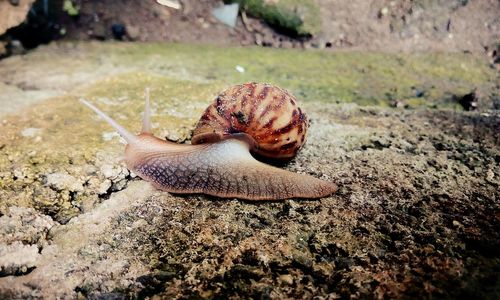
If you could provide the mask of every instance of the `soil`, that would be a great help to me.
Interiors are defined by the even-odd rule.
[[[245,24],[240,16],[236,27],[232,29],[218,22],[211,14],[213,8],[221,5],[220,1],[208,0],[204,1],[184,0],[182,10],[176,10],[143,1],[109,1],[89,1],[81,2],[81,12],[79,18],[73,20],[67,19],[61,25],[67,28],[67,39],[88,39],[91,32],[102,31],[107,32],[106,38],[110,38],[109,28],[114,24],[123,24],[133,31],[140,41],[158,41],[212,43],[222,45],[261,45],[273,47],[286,47],[355,48],[363,50],[406,51],[469,51],[480,52],[500,41],[500,20],[498,16],[500,9],[500,2],[493,0],[471,1],[456,0],[448,1],[418,1],[356,0],[352,1],[338,0],[327,0],[317,1],[321,14],[322,26],[320,34],[309,39],[295,39],[278,33],[261,21],[247,16]]]
[[[262,21],[240,13],[235,28],[231,28],[217,21],[211,14],[212,9],[221,5],[222,1],[208,0],[181,0],[182,8],[178,10],[161,5],[153,1],[73,1],[78,8],[78,14],[72,17],[62,9],[63,0],[51,1],[49,11],[50,21],[38,25],[39,18],[45,20],[45,13],[40,7],[40,0],[31,14],[34,25],[10,31],[29,48],[52,39],[81,40],[99,39],[105,40],[114,38],[147,42],[170,42],[207,43],[219,45],[257,45],[270,47],[293,48],[350,49],[390,52],[443,51],[459,52],[463,51],[489,55],[493,60],[500,40],[500,3],[495,0],[468,1],[460,0],[442,1],[408,0],[400,1],[378,0],[317,0],[321,22],[321,28],[318,33],[308,37],[291,37],[280,33]]]

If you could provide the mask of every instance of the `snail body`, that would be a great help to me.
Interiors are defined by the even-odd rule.
[[[337,188],[335,184],[309,176],[286,171],[260,162],[253,157],[250,152],[269,158],[290,159],[304,143],[308,124],[307,116],[296,106],[296,100],[287,92],[271,85],[251,83],[233,87],[219,95],[204,113],[194,132],[191,145],[175,143],[157,138],[150,133],[150,120],[149,99],[146,95],[146,106],[141,133],[133,135],[93,105],[82,99],[81,102],[88,106],[115,128],[127,142],[125,150],[125,160],[128,168],[159,189],[173,193],[201,193],[224,198],[237,198],[251,200],[274,200],[292,198],[316,198],[323,197],[335,192]],[[264,125],[259,124],[259,120],[265,120]],[[281,121],[288,117],[289,123]]]

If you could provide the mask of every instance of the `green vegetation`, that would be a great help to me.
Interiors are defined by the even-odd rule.
[[[69,16],[74,17],[78,16],[79,14],[80,7],[75,5],[72,0],[65,0],[63,3],[63,11],[65,11]]]
[[[253,0],[226,0],[225,3],[239,3],[240,9],[255,17],[260,18],[270,25],[289,34],[300,36],[315,35],[319,30],[321,25],[319,9],[312,0],[287,0],[275,1]]]
[[[178,79],[185,79],[196,82],[220,82],[213,85],[214,95],[226,86],[247,81],[270,82],[290,90],[303,101],[335,102],[353,102],[363,105],[391,105],[394,100],[404,101],[411,99],[412,107],[424,106],[429,107],[448,107],[455,105],[450,96],[468,93],[476,87],[485,90],[491,89],[495,82],[495,73],[486,63],[471,55],[458,53],[454,54],[429,53],[412,55],[351,52],[336,52],[284,50],[256,48],[221,48],[213,46],[192,47],[183,45],[168,45],[150,44],[148,45],[128,45],[117,52],[115,46],[111,45],[101,48],[116,65],[132,65]],[[239,73],[234,69],[238,65],[245,69],[245,73]]]

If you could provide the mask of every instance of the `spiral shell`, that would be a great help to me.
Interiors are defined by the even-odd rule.
[[[252,152],[265,157],[276,159],[289,159],[293,157],[305,142],[306,134],[309,124],[307,116],[298,105],[295,97],[285,90],[273,85],[260,83],[248,83],[234,86],[222,92],[204,112],[193,133],[192,144],[207,143],[210,135],[212,140],[214,135],[224,138],[239,133],[244,133],[252,137],[255,142]]]

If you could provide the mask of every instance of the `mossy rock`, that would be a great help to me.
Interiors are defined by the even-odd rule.
[[[275,1],[253,0],[225,0],[226,3],[240,3],[240,10],[244,11],[253,16],[261,19],[273,27],[282,32],[293,36],[312,36],[318,34],[321,28],[321,23],[319,11],[319,7],[311,0],[287,0]]]

